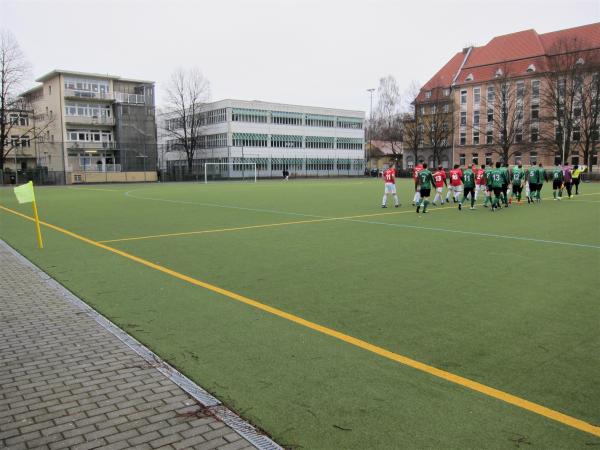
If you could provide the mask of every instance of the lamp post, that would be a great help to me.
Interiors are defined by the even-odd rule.
[[[375,90],[375,88],[370,88],[366,91],[370,93],[370,115],[368,132],[369,134],[369,150],[367,151],[371,151],[372,147],[372,132],[373,110],[373,94]],[[365,153],[367,153],[365,158],[368,162],[368,152]]]

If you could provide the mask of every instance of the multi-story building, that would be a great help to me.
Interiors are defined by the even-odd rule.
[[[5,171],[11,173],[4,182],[9,182],[10,176],[15,177],[12,181],[18,181],[18,173],[33,169],[36,165],[36,155],[35,140],[33,122],[33,111],[29,109],[25,102],[21,101],[12,106],[6,114],[5,121],[6,126],[5,131],[6,137],[3,151],[5,156],[4,167]]]
[[[36,128],[44,130],[36,140],[38,164],[50,172],[62,173],[66,183],[115,181],[156,181],[156,152],[155,92],[154,83],[150,81],[128,79],[110,75],[59,70],[55,70],[35,80],[42,83],[21,95],[32,106]]]
[[[229,99],[202,105],[199,109],[199,148],[195,151],[193,163],[197,171],[202,171],[205,162],[230,163],[229,174],[234,177],[245,168],[235,163],[248,162],[256,164],[259,177],[280,176],[284,168],[293,175],[359,175],[364,173],[364,111],[357,111],[254,101],[233,100]],[[159,140],[162,150],[161,165],[169,171],[188,166],[186,155],[181,149],[181,141],[172,133],[180,129],[181,121],[177,115],[166,113],[159,120]]]
[[[600,23],[578,27],[539,35],[535,30],[527,30],[496,37],[484,46],[466,48],[459,52],[424,85],[415,101],[416,117],[430,115],[432,109],[448,103],[453,112],[452,129],[452,154],[449,159],[457,164],[490,164],[499,160],[513,163],[520,161],[527,165],[541,162],[547,166],[564,159],[575,164],[597,164],[594,150],[598,137],[598,122],[592,118],[591,122],[582,116],[582,104],[587,96],[598,98],[597,81],[600,70]],[[421,159],[427,161],[427,143],[425,139]],[[588,137],[587,142],[582,138],[585,133]]]

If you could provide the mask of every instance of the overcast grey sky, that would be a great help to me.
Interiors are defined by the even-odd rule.
[[[531,28],[541,33],[600,21],[600,0],[496,0],[490,1],[394,0],[169,0],[0,0],[0,26],[13,32],[32,65],[35,78],[56,68],[80,71],[107,73],[156,81],[159,95],[171,73],[177,67],[199,67],[210,81],[213,100],[229,98],[369,110],[369,96],[365,89],[377,86],[380,77],[390,74],[396,77],[403,91],[414,80],[423,84],[457,51],[467,44],[483,45],[494,36]]]

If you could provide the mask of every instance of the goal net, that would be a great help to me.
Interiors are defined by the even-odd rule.
[[[207,183],[210,181],[229,180],[257,182],[257,167],[256,163],[238,162],[220,162],[218,163],[204,163],[204,182]]]

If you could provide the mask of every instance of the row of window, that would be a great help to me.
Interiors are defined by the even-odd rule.
[[[26,113],[10,113],[8,117],[8,121],[11,125],[22,126],[29,126],[29,115]]]
[[[94,103],[90,104],[80,103],[65,103],[65,115],[68,116],[93,117],[111,117],[111,106],[107,104],[102,104]]]
[[[269,123],[269,116],[271,119],[270,123],[281,125],[296,125],[300,126],[304,124],[310,127],[345,128],[361,130],[363,126],[362,120],[357,118],[348,117],[325,116],[279,111],[272,111],[253,109],[233,108],[231,112],[231,121],[236,122],[263,123]]]
[[[64,87],[67,89],[82,91],[87,91],[95,93],[108,93],[110,84],[108,80],[100,80],[88,79],[69,77],[65,77]]]
[[[529,160],[528,164],[532,165],[537,164],[538,160],[538,154],[535,150],[527,153]],[[469,165],[472,164],[478,165],[484,163],[484,161],[480,163],[479,154],[477,153],[473,153],[470,158]],[[485,163],[486,166],[491,166],[493,163],[493,153],[485,153],[484,158]],[[524,161],[521,153],[518,152],[513,155],[513,159],[512,163],[516,165],[519,161],[522,163],[527,163]],[[464,167],[467,163],[467,159],[466,154],[462,153],[459,156],[459,164]]]
[[[359,138],[339,138],[314,136],[286,135],[271,135],[247,133],[233,133],[233,146],[242,147],[267,147],[270,142],[270,147],[281,148],[302,148],[325,149],[355,149],[359,150],[363,148],[363,141]]]
[[[199,113],[194,116],[196,121],[196,126],[202,126],[215,124],[222,123],[226,121],[226,108],[215,110]],[[169,130],[175,130],[183,128],[184,121],[182,117],[175,117],[177,118],[168,119],[166,122],[166,128]],[[186,118],[189,124],[191,120],[191,117]]]
[[[113,142],[113,136],[112,131],[92,130],[84,130],[68,129],[67,132],[67,140],[73,142]]]
[[[218,134],[198,136],[196,139],[196,148],[202,149],[211,148],[220,148],[227,147],[227,133],[220,133]],[[167,141],[166,146],[167,146],[166,151],[174,151],[181,150],[181,144],[182,140],[173,139]]]
[[[18,147],[27,148],[31,146],[30,136],[26,135],[11,135],[10,138],[10,146],[14,148],[14,147]]]

